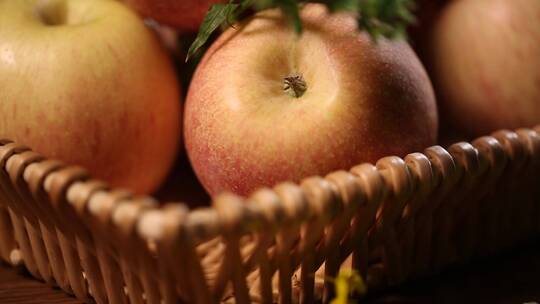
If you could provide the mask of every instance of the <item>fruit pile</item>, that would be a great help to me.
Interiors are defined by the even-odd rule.
[[[322,175],[390,155],[400,156],[423,149],[448,137],[465,139],[503,128],[529,127],[540,122],[540,2],[536,0],[488,0],[418,1],[417,23],[409,29],[411,45],[404,37],[385,38],[395,29],[378,19],[363,19],[369,10],[352,13],[327,4],[304,4],[292,15],[283,4],[273,8],[251,8],[231,14],[249,1],[147,0],[27,0],[0,0],[0,136],[28,145],[45,156],[85,167],[94,175],[117,187],[127,187],[138,193],[151,193],[163,184],[175,161],[185,151],[199,180],[210,195],[228,191],[244,195],[258,188],[287,180],[296,181],[312,175]],[[194,44],[197,49],[206,41],[210,46],[188,54],[195,56],[184,64],[187,49],[202,23],[201,31]],[[229,14],[238,18],[236,26],[229,26]],[[387,10],[381,16],[400,21]],[[396,16],[408,19],[401,9],[395,9]],[[191,80],[182,91],[180,79]],[[222,24],[222,33],[210,33]],[[368,0],[351,1],[357,3],[376,3]],[[188,68],[196,63],[194,74]]]

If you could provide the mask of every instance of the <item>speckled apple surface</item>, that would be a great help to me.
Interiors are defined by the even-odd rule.
[[[330,16],[321,5],[307,5],[301,13],[305,28],[299,39],[277,10],[263,12],[246,24],[229,29],[213,45],[205,55],[195,74],[188,92],[185,113],[185,138],[188,154],[197,175],[208,192],[232,191],[244,195],[259,186],[270,186],[280,181],[290,180],[296,181],[311,175],[323,175],[337,169],[345,169],[363,162],[372,162],[386,155],[403,155],[409,152],[419,151],[435,143],[438,123],[434,95],[431,84],[422,65],[406,42],[381,40],[376,46],[366,34],[358,34],[354,17],[342,14]],[[301,97],[295,98],[283,92],[283,78],[293,74],[301,74],[308,88]]]

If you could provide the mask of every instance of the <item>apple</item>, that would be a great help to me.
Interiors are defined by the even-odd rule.
[[[441,106],[441,118],[452,128],[471,136],[483,135],[498,129],[505,128],[512,129],[522,127],[530,127],[540,122],[540,0],[457,0],[449,3],[434,24],[426,48],[426,60]]]
[[[166,176],[175,158],[181,133],[181,107],[177,80],[170,59],[153,32],[146,28],[138,16],[121,3],[108,0],[48,0],[42,1],[0,1],[0,138],[8,138],[23,144],[48,157],[83,166],[94,176],[106,180],[113,186],[127,187],[139,193],[147,193],[156,189]]]
[[[297,181],[311,175],[323,175],[337,169],[345,169],[363,162],[373,162],[385,155],[403,155],[409,152],[421,150],[435,143],[438,123],[433,90],[428,75],[407,42],[381,40],[375,45],[367,34],[358,32],[355,18],[348,13],[330,14],[322,4],[309,4],[302,9],[301,16],[304,26],[304,33],[298,38],[280,10],[263,11],[247,22],[229,29],[218,38],[205,54],[192,79],[185,105],[184,134],[187,152],[198,178],[209,193],[215,194],[224,190],[246,195],[259,186],[269,186],[284,180]]]
[[[122,0],[145,17],[151,18],[159,22],[173,27],[181,31],[196,31],[201,24],[208,10],[212,4],[223,2],[227,2],[224,0]]]

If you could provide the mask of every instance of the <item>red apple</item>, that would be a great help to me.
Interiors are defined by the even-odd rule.
[[[185,138],[188,154],[197,175],[206,189],[212,194],[226,190],[245,195],[260,186],[268,186],[284,180],[297,181],[311,175],[323,175],[337,169],[345,169],[363,162],[372,162],[385,155],[401,155],[422,149],[435,143],[437,130],[436,107],[431,83],[421,63],[406,42],[381,40],[376,46],[367,34],[358,32],[355,18],[348,14],[330,15],[322,4],[305,5],[301,12],[304,28],[303,36],[297,37],[286,18],[277,10],[264,11],[243,24],[227,30],[208,50],[198,67],[190,86],[185,107]]]
[[[196,31],[204,19],[205,14],[213,3],[225,2],[225,0],[123,0],[128,4],[145,17],[151,18],[159,22],[173,27],[181,31]]]
[[[449,3],[444,9],[434,25],[426,51],[428,65],[441,106],[441,115],[449,125],[472,136],[477,136],[502,128],[515,128],[532,126],[540,122],[540,0],[457,0]]]
[[[45,156],[86,167],[94,176],[105,180],[114,186],[129,188],[140,193],[148,193],[157,188],[165,178],[175,158],[180,136],[181,114],[178,85],[171,61],[156,37],[133,12],[119,2],[100,0],[46,0],[42,1],[0,1],[0,138],[7,138],[29,146]]]

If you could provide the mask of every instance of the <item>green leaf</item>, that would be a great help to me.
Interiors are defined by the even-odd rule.
[[[358,26],[359,30],[365,30],[375,41],[380,37],[394,38],[400,36],[404,36],[408,25],[415,22],[415,16],[411,13],[415,6],[415,0],[313,0],[308,2],[317,2],[322,3],[328,7],[332,12],[337,11],[349,11],[357,13],[358,17]],[[293,26],[296,33],[301,34],[302,30],[302,24],[300,16],[299,0],[230,0],[229,4],[219,4],[213,5],[207,14],[196,38],[189,49],[186,61],[190,58],[207,42],[211,35],[217,28],[230,26],[243,12],[250,8],[256,11],[274,7],[279,7],[289,19]]]
[[[207,13],[196,38],[189,48],[186,58],[186,62],[206,43],[210,36],[218,27],[227,25],[229,26],[236,21],[236,19],[240,14],[253,5],[253,0],[241,0],[240,3],[234,3],[233,0],[230,0],[228,4],[214,4]]]
[[[300,16],[298,2],[297,0],[274,0],[275,4],[281,8],[285,15],[289,17],[289,18],[292,22],[294,29],[297,34],[301,34],[302,30],[302,22]]]
[[[357,12],[359,3],[358,0],[329,0],[324,2],[330,10],[331,12],[344,11]]]
[[[229,22],[234,15],[233,15],[240,5],[233,3],[226,4],[214,4],[209,10],[201,26],[196,38],[189,48],[187,56],[186,61],[202,47],[206,42],[210,36],[218,27],[226,22]]]
[[[256,11],[259,11],[270,8],[273,6],[275,6],[274,0],[255,0],[254,3],[254,7]]]
[[[411,23],[415,22],[415,18],[411,11],[415,8],[415,0],[359,0],[359,15],[358,20],[359,28],[367,31],[374,40],[380,37],[394,38],[405,34],[406,27]]]

